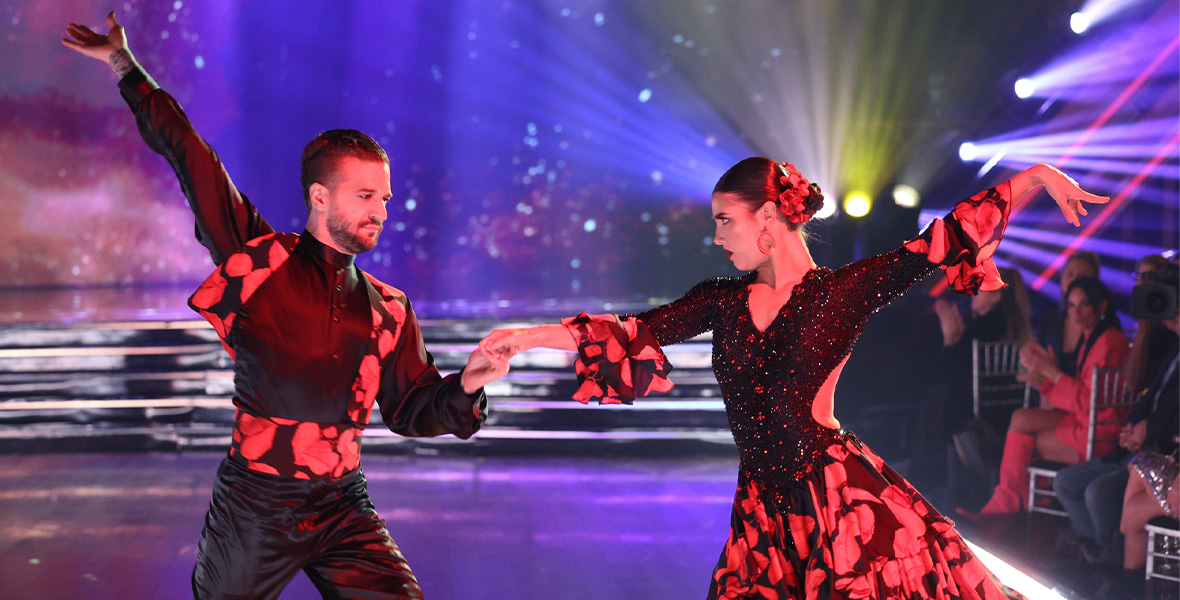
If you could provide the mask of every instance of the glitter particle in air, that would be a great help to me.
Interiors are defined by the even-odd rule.
[[[197,69],[203,69],[205,66],[205,60],[202,55],[197,55],[194,59],[194,64]]]
[[[649,88],[645,88],[639,92],[638,98],[639,102],[644,103],[649,101],[652,95],[652,90]]]

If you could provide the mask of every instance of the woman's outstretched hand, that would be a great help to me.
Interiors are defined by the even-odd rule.
[[[1080,226],[1079,215],[1088,215],[1083,203],[1102,204],[1109,202],[1109,198],[1092,194],[1081,189],[1077,182],[1054,167],[1046,164],[1037,164],[1023,171],[1010,180],[1013,199],[1019,199],[1037,186],[1043,186],[1048,194],[1053,198],[1060,208],[1067,221],[1076,226]]]
[[[506,361],[518,352],[538,347],[572,351],[578,349],[573,338],[563,325],[557,324],[521,328],[502,328],[493,330],[479,343],[480,349],[490,355],[503,357]]]

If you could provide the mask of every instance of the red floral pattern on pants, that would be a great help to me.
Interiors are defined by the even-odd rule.
[[[1008,599],[1021,597],[998,582],[969,550],[950,523],[936,512],[917,491],[869,449],[853,438],[830,447],[806,484],[795,491],[782,508],[765,499],[759,483],[742,473],[732,512],[730,537],[714,572],[709,598],[812,599],[844,598],[905,599]]]

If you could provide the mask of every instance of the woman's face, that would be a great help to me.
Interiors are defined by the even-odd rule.
[[[1068,294],[1067,303],[1068,318],[1082,331],[1090,331],[1096,326],[1106,308],[1105,301],[1096,306],[1092,304],[1082,289],[1076,287]]]
[[[729,193],[717,193],[712,196],[712,210],[715,226],[714,244],[722,247],[728,257],[740,271],[754,271],[768,261],[768,256],[761,253],[757,246],[757,240],[764,227],[764,223],[760,220],[758,211],[751,212],[744,203],[737,199],[736,195]]]
[[[1080,259],[1072,259],[1067,261],[1061,272],[1061,290],[1068,290],[1073,281],[1081,277],[1098,277],[1092,265],[1088,261]]]

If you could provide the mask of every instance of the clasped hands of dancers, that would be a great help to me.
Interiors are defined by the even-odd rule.
[[[171,163],[197,218],[198,238],[220,266],[189,301],[212,324],[236,362],[234,443],[220,467],[192,578],[194,597],[275,597],[296,572],[304,569],[324,596],[420,598],[418,583],[370,503],[359,463],[359,437],[376,403],[388,428],[404,435],[474,434],[487,416],[482,386],[504,374],[512,355],[538,346],[576,351],[580,401],[623,402],[672,387],[663,347],[713,330],[713,362],[741,459],[729,537],[709,583],[708,598],[827,598],[831,597],[1002,598],[1016,595],[997,581],[968,550],[950,522],[834,417],[834,386],[856,338],[872,314],[935,269],[942,268],[957,292],[997,290],[1004,285],[991,260],[1013,204],[1042,185],[1075,227],[1088,203],[1106,203],[1051,166],[1037,165],[961,203],[897,250],[834,270],[815,266],[803,230],[823,201],[822,192],[793,165],[764,158],[745,158],[722,175],[711,197],[715,241],[744,276],[708,278],[678,300],[636,315],[577,315],[554,325],[495,330],[482,340],[462,373],[443,377],[435,370],[405,295],[354,267],[351,256],[375,247],[390,194],[388,158],[377,143],[359,131],[335,130],[319,134],[303,152],[303,183],[308,225],[301,235],[276,233],[232,183],[223,166],[175,102],[135,61],[112,11],[107,35],[70,23],[66,47],[109,64],[148,144]],[[290,498],[302,498],[295,512],[325,526],[301,536],[275,529],[273,523],[290,517]],[[317,276],[329,285],[308,286]]]

